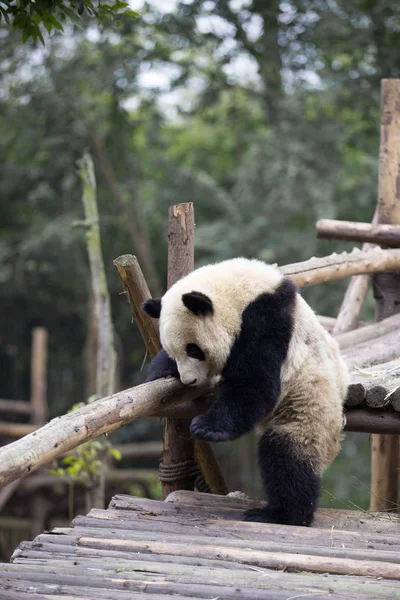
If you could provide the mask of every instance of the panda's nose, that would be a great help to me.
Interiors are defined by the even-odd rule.
[[[181,378],[182,383],[186,385],[191,386],[195,384],[196,384],[197,380],[197,378],[196,378],[191,381],[184,380]]]

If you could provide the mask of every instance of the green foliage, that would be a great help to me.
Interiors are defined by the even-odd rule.
[[[35,42],[38,38],[44,46],[43,28],[50,34],[53,30],[64,31],[63,23],[70,21],[82,30],[86,18],[95,18],[99,25],[113,22],[126,16],[136,17],[137,13],[129,8],[129,2],[118,1],[66,0],[0,0],[0,25],[3,20],[15,30],[21,30],[24,43],[31,37]]]
[[[49,470],[49,472],[61,477],[70,477],[69,515],[71,520],[73,517],[73,489],[74,483],[79,483],[90,489],[94,487],[98,483],[98,479],[101,473],[102,465],[108,454],[116,460],[120,461],[122,457],[120,451],[112,446],[107,437],[103,436],[84,443],[79,446],[60,460],[60,466]],[[82,402],[72,406],[68,413],[75,411],[86,405]],[[97,398],[93,396],[88,399],[87,404],[94,402]]]

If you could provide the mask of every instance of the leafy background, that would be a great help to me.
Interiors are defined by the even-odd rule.
[[[95,159],[102,240],[118,343],[121,388],[141,382],[144,350],[111,262],[122,253],[137,253],[153,293],[163,292],[166,283],[167,213],[169,205],[193,200],[196,213],[196,265],[242,255],[284,264],[348,248],[347,244],[316,240],[315,221],[320,217],[370,221],[377,197],[380,79],[400,76],[399,3],[393,0],[305,0],[291,1],[201,0],[137,2],[119,6],[84,3],[82,14],[76,16],[77,3],[36,3],[40,11],[18,19],[13,2],[1,2],[0,56],[0,397],[28,398],[31,327],[42,325],[49,329],[48,393],[51,417],[61,414],[91,394],[90,317],[91,304],[84,233],[72,223],[83,216],[75,161],[89,148]],[[324,506],[369,506],[369,441],[366,435],[347,434],[341,454],[324,479]],[[261,495],[256,467],[254,435],[217,449],[231,488]],[[319,314],[336,316],[347,282],[338,282],[305,289],[303,294]],[[115,441],[160,439],[160,423],[142,421],[118,431]],[[369,297],[362,318],[373,318],[373,300]]]

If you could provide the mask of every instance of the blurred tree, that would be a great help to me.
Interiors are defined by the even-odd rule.
[[[380,78],[399,75],[398,6],[394,0],[356,1],[309,0],[277,2],[184,0],[167,12],[161,3],[144,3],[138,19],[123,19],[119,28],[105,25],[101,33],[87,18],[82,20],[83,30],[67,28],[64,36],[55,31],[45,36],[46,46],[37,48],[31,38],[23,45],[7,27],[0,28],[0,315],[0,342],[22,349],[15,361],[15,397],[27,397],[27,368],[30,328],[37,323],[50,328],[49,389],[52,415],[59,414],[84,397],[82,352],[89,323],[87,269],[82,232],[71,225],[81,217],[80,190],[75,171],[76,160],[87,147],[95,158],[102,240],[115,324],[123,350],[122,386],[140,382],[144,350],[128,312],[111,260],[126,251],[137,253],[155,294],[164,289],[166,280],[167,206],[190,200],[196,204],[196,264],[243,254],[282,264],[341,249],[344,244],[315,240],[314,221],[322,216],[360,220],[371,220],[376,199],[378,154]],[[339,307],[345,281],[303,290],[316,311],[333,316]],[[148,422],[135,424],[135,435],[148,436]],[[131,434],[123,429],[120,439]]]

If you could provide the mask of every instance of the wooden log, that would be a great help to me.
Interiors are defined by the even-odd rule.
[[[124,255],[114,260],[114,264],[120,277],[130,305],[133,316],[136,321],[150,357],[154,357],[161,348],[158,329],[158,321],[152,319],[140,309],[141,304],[151,296],[139,264],[135,256],[129,255]],[[188,401],[178,406],[172,406],[158,412],[156,416],[167,417],[178,420],[185,420],[184,427],[188,428],[188,420],[206,411],[214,399],[213,393],[196,399],[196,402]],[[213,493],[221,494],[225,493],[226,485],[222,485],[223,476],[218,463],[213,454],[207,452],[202,460],[204,469],[203,474],[211,487]],[[205,447],[196,440],[194,447],[198,446],[198,456],[206,452]],[[182,264],[178,263],[182,270]],[[178,257],[178,261],[182,259]]]
[[[117,356],[115,350],[114,329],[112,319],[110,301],[102,252],[97,201],[96,184],[93,161],[90,154],[86,152],[79,162],[79,172],[83,187],[82,200],[85,216],[85,228],[87,251],[89,259],[90,273],[90,287],[94,305],[92,326],[95,332],[95,353],[93,357],[96,367],[96,387],[95,392],[98,397],[103,397],[110,395],[116,391]],[[105,507],[105,484],[108,461],[107,449],[105,447],[99,454],[98,459],[101,465],[96,475],[91,474],[91,481],[85,492],[86,506]]]
[[[283,569],[292,570],[309,571],[317,573],[331,573],[345,575],[349,574],[367,577],[382,577],[388,579],[400,579],[400,565],[387,562],[375,562],[371,560],[355,560],[348,558],[323,557],[308,555],[299,555],[288,552],[272,552],[249,549],[235,548],[224,546],[209,546],[181,543],[144,542],[124,540],[124,546],[133,545],[138,552],[142,548],[154,553],[167,554],[178,556],[182,555],[196,557],[202,557],[227,560],[234,560],[242,564],[250,564],[255,566],[282,570]],[[121,540],[108,539],[107,544],[111,546],[120,544]],[[84,544],[88,538],[82,537],[79,543]],[[97,540],[98,545],[103,540]]]
[[[387,550],[399,552],[400,540],[395,534],[400,524],[398,517],[391,518],[392,532],[387,528],[384,534],[377,529],[370,529],[367,537],[362,526],[347,530],[339,530],[340,519],[336,524],[331,518],[321,516],[322,508],[318,514],[318,522],[325,528],[313,527],[306,530],[299,527],[277,526],[270,524],[261,527],[243,521],[244,512],[247,508],[262,506],[257,500],[236,505],[242,510],[238,520],[220,519],[214,513],[219,505],[214,506],[210,503],[207,512],[194,514],[198,505],[192,508],[193,512],[165,513],[162,509],[147,511],[139,511],[111,510],[106,513],[100,513],[97,509],[90,512],[88,516],[79,516],[74,519],[72,532],[81,536],[104,537],[104,531],[109,538],[109,530],[113,531],[112,537],[134,541],[139,539],[138,534],[143,535],[142,540],[157,532],[173,541],[184,541],[188,536],[196,539],[196,543],[210,545],[221,544],[239,548],[250,547],[258,550],[267,549],[265,540],[280,545],[302,545],[311,549],[315,547],[341,547],[370,550],[372,556],[375,551]],[[333,541],[329,529],[335,524],[335,537]],[[179,490],[178,494],[188,490]],[[374,548],[370,547],[373,539]],[[365,511],[364,518],[369,516]],[[326,527],[328,521],[331,527]]]
[[[396,248],[400,246],[400,225],[376,224],[324,219],[318,221],[316,225],[317,237],[320,238],[336,240],[367,242],[374,244]]]
[[[400,226],[400,189],[399,182],[400,172],[399,168],[400,160],[400,80],[388,80],[382,80],[381,93],[381,123],[378,192],[378,224],[390,224]],[[393,436],[373,435],[371,446],[372,457],[371,464],[371,509],[378,509],[392,508],[397,505],[398,500],[399,462],[399,436]],[[373,287],[376,304],[376,320],[380,321],[400,311],[400,275],[396,272],[396,267],[388,267],[383,269],[373,277]]]
[[[391,332],[369,341],[347,348],[342,351],[342,355],[350,369],[354,367],[361,368],[365,368],[393,360],[399,357],[400,341],[400,330],[395,330]]]
[[[377,365],[369,368],[367,372],[354,371],[351,375],[351,382],[349,386],[346,401],[346,406],[349,407],[361,406],[364,402],[369,406],[375,408],[383,408],[397,401],[400,397],[400,359],[386,363]]]
[[[399,439],[398,434],[374,434],[372,440],[372,450],[371,471],[373,475],[371,486],[371,510],[391,510],[398,508],[397,503],[397,485],[398,483],[397,470],[399,450]],[[389,477],[388,474],[395,474],[395,477]]]
[[[49,473],[41,473],[32,477],[28,477],[21,482],[20,487],[21,491],[29,494],[41,488],[62,485],[67,485],[75,481],[69,475],[60,476]],[[106,478],[107,483],[122,483],[132,481],[154,481],[158,479],[158,473],[156,469],[107,469]],[[79,481],[75,483],[78,487],[81,485]]]
[[[31,402],[29,402],[18,400],[0,399],[0,413],[4,413],[11,414],[9,413],[23,414],[30,415],[32,410]]]
[[[357,275],[352,277],[348,286],[340,308],[335,326],[332,333],[336,336],[340,334],[357,328],[359,318],[371,281],[371,274]],[[362,249],[364,251],[371,249],[373,245],[364,242]],[[378,218],[376,209],[371,223],[376,225]]]
[[[266,587],[266,574],[270,575],[267,580],[274,586],[281,581],[286,583],[285,587],[296,582],[296,588],[300,583],[300,589],[304,590],[299,574],[290,575],[275,573],[262,570],[250,572],[248,565],[224,561],[214,562],[208,559],[199,559],[191,565],[190,572],[185,563],[179,561],[187,557],[169,556],[170,562],[163,561],[164,555],[156,555],[157,561],[142,558],[138,555],[137,560],[121,560],[113,559],[105,566],[104,559],[88,557],[76,558],[73,563],[75,567],[74,574],[82,574],[89,571],[97,571],[100,577],[107,579],[114,576],[138,580],[146,575],[158,578],[164,575],[166,581],[172,580],[187,581],[192,576],[193,583],[211,583],[218,585],[229,583],[230,585],[243,586],[247,588],[261,589]],[[61,569],[64,571],[71,566],[72,560],[67,558],[52,559],[43,558],[34,562],[42,565],[46,568]],[[327,582],[308,573],[306,581],[307,588],[318,583],[318,587],[326,586]],[[9,573],[13,574],[18,564],[23,565],[27,563],[19,560],[14,563]],[[381,584],[383,588],[393,590],[393,584],[387,581]],[[338,587],[343,591],[350,591],[344,587],[346,582],[342,581]],[[236,569],[226,568],[225,565],[235,565]],[[24,579],[30,576],[24,570]],[[29,564],[33,566],[33,560]],[[376,585],[372,590],[376,591]]]
[[[268,582],[255,587],[251,580],[242,586],[234,585],[227,581],[222,584],[213,582],[212,577],[194,582],[190,581],[190,577],[158,578],[138,573],[118,574],[114,577],[97,577],[90,572],[82,575],[66,574],[62,573],[58,574],[55,582],[54,573],[37,571],[26,574],[24,580],[20,575],[15,574],[12,580],[12,588],[31,593],[33,589],[44,594],[43,599],[56,600],[61,596],[67,600],[89,600],[96,598],[107,600],[127,600],[138,598],[145,598],[149,600],[160,600],[164,597],[169,598],[175,597],[179,600],[202,599],[208,600],[213,599],[236,600],[240,598],[244,600],[286,600],[300,596],[305,596],[304,591],[310,597],[314,596],[320,600],[345,600],[349,598],[364,600],[371,597],[371,591],[366,595],[360,595],[360,585],[356,596],[352,595],[335,594],[332,588],[313,593],[310,581],[298,580],[296,588],[287,585],[282,581],[275,582],[268,576]],[[385,588],[380,599],[393,598],[393,589]],[[21,600],[19,596],[7,596],[6,600]],[[3,580],[8,575],[0,570],[0,576]],[[49,586],[56,593],[49,595]],[[328,583],[325,579],[322,588],[326,587]],[[7,590],[11,587],[8,583]]]
[[[54,419],[38,430],[0,449],[0,487],[18,478],[26,475],[82,443],[100,435],[113,431],[125,424],[139,418],[143,418],[159,412],[161,407],[165,408],[188,399],[192,399],[205,394],[206,390],[199,388],[185,388],[181,382],[175,379],[167,379],[152,382],[122,391],[97,401],[65,415]]]
[[[195,227],[193,202],[170,206],[168,217],[168,289],[180,279],[194,270],[194,231]],[[192,464],[195,460],[194,442],[190,433],[190,422],[186,420],[166,418],[164,424],[163,441],[164,445],[162,467],[166,468],[186,462]],[[172,492],[178,489],[194,490],[194,481],[191,476],[169,481],[164,481],[160,470],[164,499]]]
[[[288,276],[300,287],[343,278],[364,273],[373,273],[388,270],[396,270],[400,269],[400,249],[384,250],[378,247],[365,252],[357,248],[349,253],[333,254],[329,256],[321,258],[314,257],[306,261],[283,266],[279,269]]]
[[[153,357],[158,353],[160,346],[158,328],[158,321],[151,318],[139,308],[143,302],[151,297],[150,291],[148,287],[138,261],[136,257],[128,254],[119,257],[112,262],[116,268],[126,294],[133,317],[137,324],[149,355]]]
[[[368,408],[360,409],[354,408],[356,409],[351,409],[346,412],[346,419],[347,421],[344,429],[347,431],[377,434],[400,434],[400,415],[394,412],[383,411],[379,411],[375,409]]]
[[[350,331],[348,331],[339,335],[335,336],[342,350],[374,339],[382,335],[385,335],[392,332],[396,329],[400,329],[400,314],[396,314],[379,322],[375,323]]]
[[[361,274],[352,277],[348,286],[340,308],[335,326],[332,331],[332,335],[336,336],[357,328],[359,316],[369,288],[371,280],[371,276],[368,274]]]
[[[250,598],[256,600],[260,598],[260,593],[264,594],[261,598],[271,600],[287,600],[298,597],[303,598],[318,598],[322,600],[352,599],[361,600],[368,598],[384,600],[396,598],[397,583],[386,580],[360,580],[353,576],[341,577],[326,574],[323,576],[300,573],[281,572],[265,569],[250,568],[246,565],[240,565],[232,561],[228,563],[237,567],[237,573],[231,569],[226,573],[219,567],[228,562],[219,560],[208,573],[197,567],[197,562],[194,563],[194,581],[201,583],[197,594],[195,584],[191,588],[191,592],[180,587],[190,576],[189,568],[183,575],[172,572],[180,569],[174,556],[168,557],[171,563],[163,562],[163,556],[158,555],[153,578],[150,572],[147,576],[147,583],[160,585],[155,597],[147,587],[142,587],[142,597],[151,600],[160,600],[164,597],[186,600],[190,598],[221,598],[227,599]],[[132,580],[124,581],[126,592],[115,590],[115,581],[113,577],[102,578],[103,589],[96,587],[95,591],[85,586],[81,589],[74,580],[74,586],[58,582],[49,596],[49,578],[52,573],[45,572],[41,581],[29,582],[29,572],[17,572],[18,564],[11,565],[11,569],[15,568],[16,572],[8,570],[10,584],[5,583],[8,590],[27,590],[32,594],[43,590],[47,599],[57,600],[60,593],[63,598],[85,600],[96,597],[102,599],[137,598],[136,592],[132,592]],[[166,578],[161,579],[163,565],[167,568],[165,575],[175,576],[172,582]],[[233,587],[229,589],[221,586],[221,579]],[[134,576],[136,581],[140,576],[140,563]],[[136,560],[132,569],[127,568],[127,572],[135,572]],[[124,579],[125,569],[117,576]],[[147,554],[147,561],[151,561],[153,555]],[[214,580],[219,584],[216,592]],[[97,568],[97,563],[93,563],[93,570]],[[214,594],[211,594],[211,586],[214,586]],[[230,573],[233,579],[227,581]],[[178,586],[174,590],[174,580]],[[178,558],[187,560],[186,557]],[[146,570],[141,575],[145,576]],[[92,575],[93,571],[87,574]]]
[[[32,336],[31,365],[31,399],[30,399],[32,415],[32,421],[34,425],[41,426],[47,421],[47,399],[46,395],[47,389],[47,330],[42,327],[37,327],[33,329]]]
[[[215,519],[242,520],[244,511],[250,508],[261,507],[266,503],[256,500],[239,500],[230,496],[224,497],[224,502],[214,503],[215,495],[194,493],[178,491],[173,493],[163,502],[121,494],[114,496],[110,503],[110,510],[123,510],[125,515],[129,511],[140,513],[144,512],[151,513],[160,517],[178,515],[187,519],[197,519],[201,516]],[[318,508],[311,528],[330,529],[333,525],[336,530],[350,530],[361,531],[363,535],[372,533],[376,534],[391,533],[400,525],[400,516],[395,514],[371,513],[364,511],[341,509]],[[195,505],[186,499],[189,495],[194,496],[198,500]],[[352,547],[361,547],[356,545]]]
[[[228,494],[228,488],[223,477],[218,463],[213,452],[210,444],[201,440],[195,440],[195,458],[203,474],[206,474],[206,480],[211,490],[217,490],[215,493],[222,495]],[[217,461],[218,468],[214,468]]]

